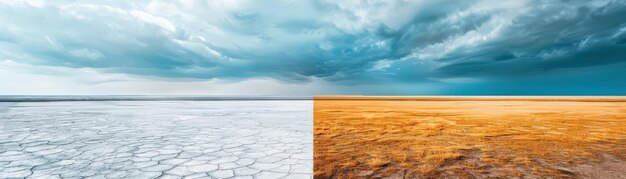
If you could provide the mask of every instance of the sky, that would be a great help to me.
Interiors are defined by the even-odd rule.
[[[626,1],[618,0],[471,0],[467,1],[397,0],[266,0],[232,0],[124,1],[114,0],[86,1],[0,0],[0,95],[91,95],[95,94],[198,95],[272,95],[277,96],[340,95],[626,95]]]

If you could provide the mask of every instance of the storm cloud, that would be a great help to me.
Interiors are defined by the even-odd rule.
[[[404,0],[332,1],[328,0],[296,1],[255,1],[251,0],[209,1],[182,0],[176,1],[77,1],[3,0],[0,6],[0,60],[31,66],[70,69],[88,69],[104,74],[127,74],[139,78],[166,80],[182,79],[195,81],[224,80],[235,82],[261,78],[277,80],[281,83],[305,84],[321,82],[341,86],[362,85],[372,87],[363,91],[346,90],[347,94],[616,94],[626,94],[625,69],[626,55],[626,1],[529,0],[501,1],[448,1]],[[604,81],[593,88],[587,87],[589,82]],[[567,90],[558,87],[569,86]]]

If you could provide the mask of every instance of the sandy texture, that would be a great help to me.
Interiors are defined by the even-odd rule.
[[[558,96],[543,100],[539,97],[525,97],[507,99],[503,97],[494,98],[466,97],[456,101],[453,97],[438,98],[434,100],[406,99],[394,99],[355,97],[334,100],[330,97],[314,99],[314,158],[316,178],[426,178],[433,177],[437,178],[540,177],[546,176],[557,177],[592,178],[625,178],[626,170],[623,170],[626,163],[626,102],[620,102],[622,98],[607,100],[603,98],[567,98],[560,101]]]

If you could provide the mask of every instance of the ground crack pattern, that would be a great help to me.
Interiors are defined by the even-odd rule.
[[[167,101],[155,102],[127,101],[51,102],[0,103],[0,178],[249,178],[254,179],[277,178],[312,178],[313,166],[312,101]]]

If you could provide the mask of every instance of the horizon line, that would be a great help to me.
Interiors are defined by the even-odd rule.
[[[300,96],[283,96],[261,95],[0,95],[0,102],[50,102],[73,101],[256,101],[279,100],[355,100],[378,101],[384,100],[407,101],[503,101],[507,100],[520,101],[569,101],[592,102],[626,102],[626,96],[608,96],[576,95],[563,95],[559,96],[555,95],[419,95],[411,96],[405,95],[401,96],[361,95],[322,95]]]

